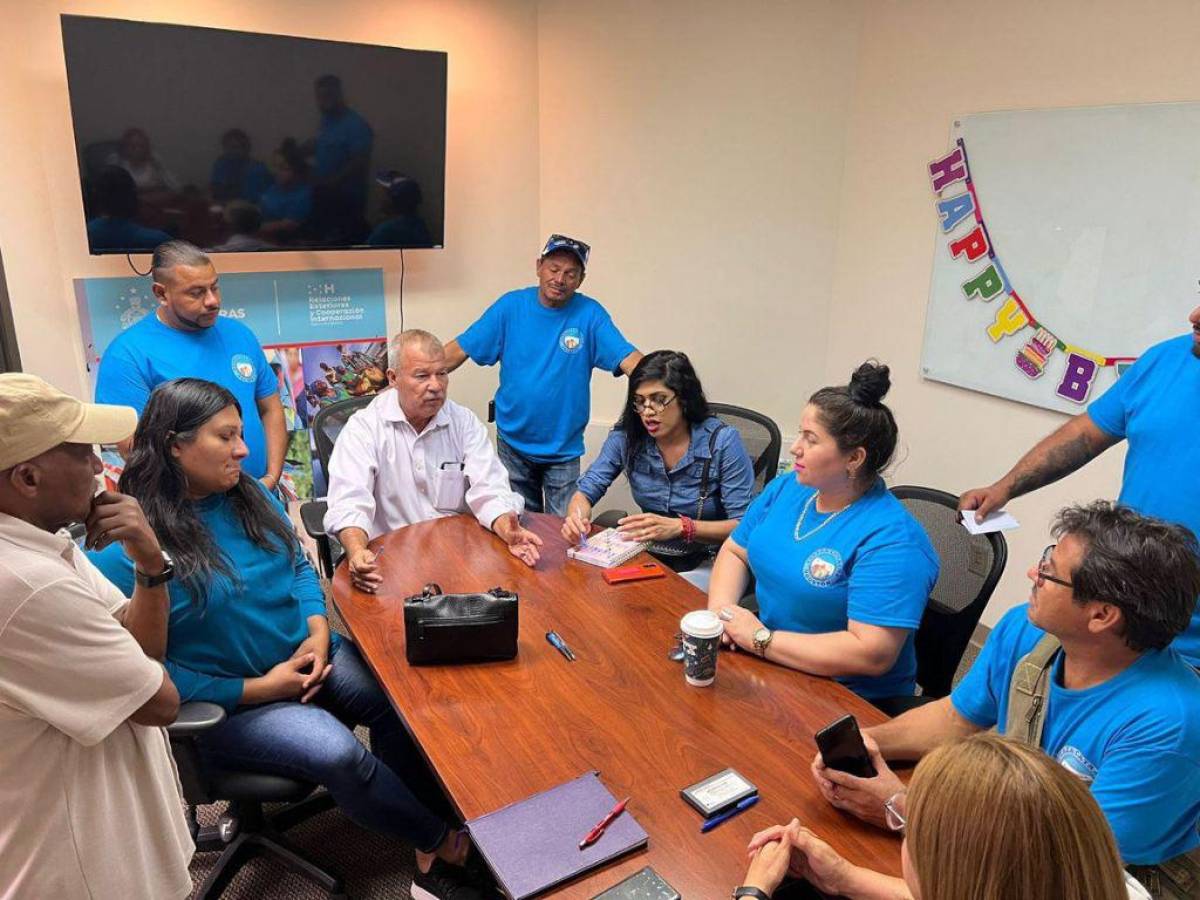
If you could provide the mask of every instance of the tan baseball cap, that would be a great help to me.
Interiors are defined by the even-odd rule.
[[[130,436],[136,428],[137,414],[132,407],[84,403],[58,390],[36,376],[20,373],[0,374],[0,471],[34,458],[63,443],[106,444],[116,443]]]

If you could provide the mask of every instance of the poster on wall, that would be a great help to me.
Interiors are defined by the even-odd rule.
[[[346,398],[374,394],[386,385],[386,314],[382,269],[365,269],[221,274],[222,315],[245,323],[257,337],[278,379],[289,439],[281,488],[291,500],[324,496],[327,485],[325,473],[320,470],[310,426],[318,410]],[[76,279],[75,289],[88,371],[93,392],[100,359],[112,339],[158,307],[148,277]],[[113,451],[103,453],[106,479],[115,484],[123,462]]]
[[[1200,265],[1200,224],[1193,213],[1200,203],[1200,184],[1195,177],[1195,145],[1200,138],[1200,103],[985,113],[962,117],[954,123],[949,146],[930,163],[927,170],[938,231],[922,355],[922,373],[927,378],[1063,412],[1076,413],[1101,394],[1151,345],[1188,330],[1187,315],[1195,307]]]

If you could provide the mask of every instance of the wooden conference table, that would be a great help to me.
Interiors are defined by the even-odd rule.
[[[358,646],[422,749],[460,815],[467,821],[595,769],[614,796],[632,795],[629,810],[649,834],[649,847],[557,889],[554,897],[588,898],[650,864],[688,900],[727,897],[746,872],[746,842],[755,831],[797,817],[853,862],[899,876],[899,845],[895,838],[832,809],[819,794],[810,775],[814,732],[849,711],[865,726],[884,721],[885,715],[835,682],[798,673],[744,653],[721,653],[715,685],[702,689],[686,685],[681,664],[666,657],[683,613],[704,606],[704,594],[671,572],[664,578],[611,586],[602,581],[600,568],[567,559],[557,517],[533,514],[527,526],[545,541],[537,568],[529,569],[471,517],[457,516],[410,526],[376,540],[385,584],[374,596],[353,589],[344,564],[334,576],[334,600]],[[410,668],[405,659],[403,599],[435,581],[447,592],[471,592],[499,586],[519,593],[519,652],[512,662]],[[703,836],[700,816],[679,797],[680,789],[732,765],[759,788],[760,803]],[[555,629],[579,658],[570,663],[544,640]]]

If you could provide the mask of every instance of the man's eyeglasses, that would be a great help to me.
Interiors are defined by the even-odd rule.
[[[886,824],[890,830],[899,832],[904,830],[906,825],[906,791],[901,790],[889,798],[884,805]]]
[[[1049,574],[1048,570],[1054,549],[1057,544],[1051,544],[1046,547],[1043,553],[1037,568],[1037,585],[1040,587],[1047,581],[1069,588],[1073,588],[1073,583],[1069,581],[1061,579]]]
[[[677,395],[671,395],[669,398],[662,395],[658,395],[648,398],[644,398],[636,395],[631,402],[632,408],[638,413],[648,410],[654,413],[660,413],[667,407],[677,399]]]

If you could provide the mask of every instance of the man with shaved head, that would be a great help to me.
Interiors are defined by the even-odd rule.
[[[140,414],[156,385],[180,377],[198,377],[220,384],[233,392],[244,410],[244,439],[250,452],[242,467],[272,490],[281,476],[287,443],[287,433],[277,376],[267,361],[256,336],[240,321],[220,315],[222,306],[219,278],[211,259],[191,243],[175,240],[160,244],[154,251],[151,274],[153,292],[159,303],[157,309],[114,339],[102,356],[95,394],[96,402],[131,406]],[[123,455],[128,455],[129,441],[119,445]]]

